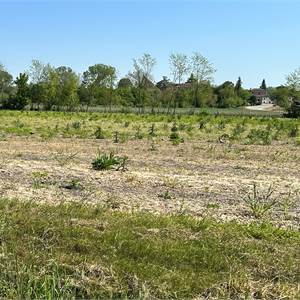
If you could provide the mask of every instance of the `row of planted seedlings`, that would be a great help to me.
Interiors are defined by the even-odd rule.
[[[299,120],[278,119],[272,118],[243,117],[207,116],[154,116],[150,115],[144,116],[109,114],[105,115],[101,114],[92,114],[86,119],[87,115],[79,114],[80,118],[63,118],[59,123],[57,117],[53,118],[55,122],[41,123],[37,120],[33,123],[25,118],[20,118],[13,120],[10,126],[1,126],[2,133],[21,135],[37,134],[46,139],[60,136],[66,138],[70,137],[85,138],[114,138],[117,142],[121,141],[125,141],[132,138],[139,139],[156,136],[161,137],[169,137],[173,141],[183,141],[183,139],[193,139],[212,138],[216,141],[221,136],[231,140],[241,142],[247,144],[270,144],[273,140],[282,141],[280,140],[294,139],[297,144],[299,144]]]

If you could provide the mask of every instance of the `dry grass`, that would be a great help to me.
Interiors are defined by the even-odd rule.
[[[207,208],[212,202],[217,208],[209,210],[211,215],[222,220],[230,220],[235,219],[243,222],[253,220],[253,215],[243,200],[243,196],[255,181],[261,190],[268,189],[269,184],[273,184],[278,200],[269,217],[280,225],[299,225],[299,200],[294,192],[291,197],[296,197],[293,205],[286,210],[280,202],[290,191],[295,192],[300,186],[300,176],[298,164],[300,156],[296,146],[276,144],[268,146],[241,145],[237,144],[231,145],[209,142],[193,141],[174,146],[167,140],[160,140],[156,151],[149,151],[150,140],[135,140],[117,144],[110,140],[76,139],[53,139],[45,141],[38,138],[10,137],[1,142],[0,196],[11,198],[18,197],[48,202],[73,200],[100,203],[113,196],[122,200],[119,206],[123,209],[148,211],[165,213],[178,212],[184,204],[185,212],[200,217],[207,214]],[[99,150],[104,153],[113,151],[119,155],[128,157],[128,170],[124,172],[109,171],[104,173],[95,171],[91,168],[91,162]],[[63,186],[76,179],[83,188],[79,189],[67,189]],[[167,192],[172,196],[169,200],[158,196]]]

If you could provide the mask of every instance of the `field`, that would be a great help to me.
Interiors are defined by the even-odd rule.
[[[215,299],[226,298],[290,299],[300,297],[300,232],[300,202],[299,198],[300,178],[300,145],[299,120],[248,116],[230,116],[203,114],[171,116],[145,114],[101,113],[16,112],[0,111],[0,178],[1,248],[0,263],[5,271],[0,276],[0,295],[10,298],[21,297],[86,297],[181,298]],[[109,166],[109,154],[121,163],[119,167]],[[103,170],[95,170],[95,165],[104,162]]]

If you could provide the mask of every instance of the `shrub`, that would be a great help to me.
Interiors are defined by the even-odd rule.
[[[151,137],[155,137],[156,135],[155,130],[155,126],[156,125],[152,124],[149,130],[149,136]]]
[[[272,140],[272,136],[270,131],[269,130],[259,129],[251,129],[247,137],[249,141],[250,144],[258,144],[267,145],[271,144]]]
[[[179,143],[184,141],[182,137],[181,139],[180,136],[178,132],[178,129],[175,122],[171,128],[171,133],[169,137],[170,141],[172,141],[173,145],[178,145]]]
[[[143,139],[143,134],[142,134],[140,126],[137,126],[136,131],[134,137],[136,139]]]
[[[276,203],[276,198],[272,197],[274,190],[272,185],[270,185],[266,191],[259,190],[256,183],[253,183],[253,185],[252,189],[247,195],[244,199],[245,202],[249,207],[252,213],[255,218],[261,218],[265,216],[273,207]]]
[[[75,129],[80,129],[81,127],[81,123],[78,121],[72,123],[72,127]]]
[[[241,134],[245,131],[245,126],[241,124],[238,124],[234,127],[231,138],[235,140],[239,138]]]
[[[94,133],[96,139],[103,139],[105,138],[104,133],[101,127],[99,125]]]

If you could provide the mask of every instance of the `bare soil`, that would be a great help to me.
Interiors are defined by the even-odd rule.
[[[274,192],[272,196],[276,202],[265,218],[281,226],[300,228],[300,201],[296,191],[300,188],[300,155],[299,146],[288,144],[274,144],[267,146],[232,144],[221,144],[216,142],[196,141],[185,142],[177,146],[172,145],[166,138],[156,142],[155,150],[151,149],[151,143],[147,140],[134,140],[116,144],[109,140],[81,139],[53,139],[46,141],[33,137],[11,137],[0,141],[0,197],[15,198],[26,200],[56,203],[63,201],[84,201],[109,206],[116,209],[150,211],[156,213],[175,213],[214,217],[220,220],[235,220],[241,222],[247,222],[254,219],[253,213],[244,199],[252,187],[253,182],[257,183],[262,193],[271,185]],[[98,151],[105,152],[113,151],[117,154],[128,156],[127,171],[96,171],[91,168],[91,163]]]

